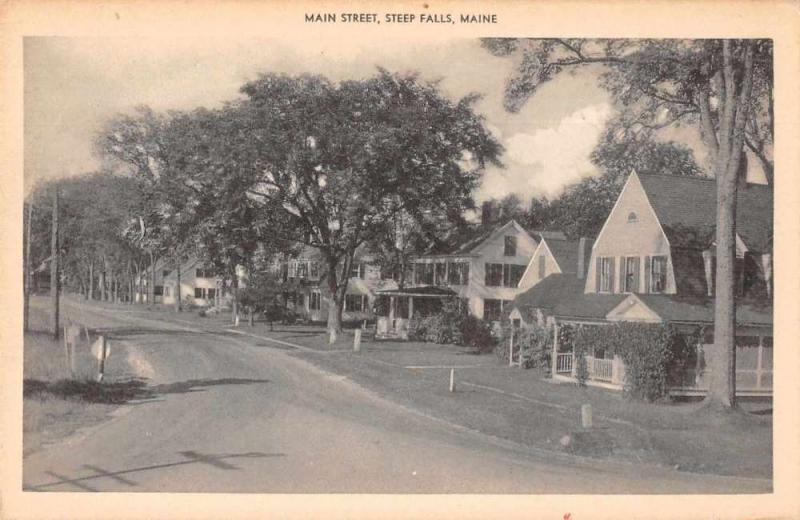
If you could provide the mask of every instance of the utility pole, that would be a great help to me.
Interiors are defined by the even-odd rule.
[[[31,261],[30,257],[31,245],[31,239],[32,217],[33,205],[31,200],[27,205],[27,224],[25,236],[25,249],[24,272],[24,331],[29,331],[29,302],[31,287]]]
[[[52,224],[51,247],[51,270],[50,275],[51,294],[53,309],[53,336],[55,340],[59,339],[60,332],[59,313],[60,279],[59,268],[59,242],[58,238],[59,214],[59,190],[56,185],[53,190],[52,205]]]

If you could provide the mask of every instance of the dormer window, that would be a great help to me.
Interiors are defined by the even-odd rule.
[[[631,212],[628,214],[627,221],[629,223],[634,223],[638,222],[638,218],[635,212]]]

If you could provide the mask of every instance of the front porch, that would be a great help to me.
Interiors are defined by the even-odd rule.
[[[433,315],[441,310],[443,301],[458,296],[455,292],[448,288],[429,286],[377,291],[378,296],[376,304],[376,339],[392,339],[409,340],[409,325],[412,318],[416,316],[420,317]]]
[[[773,360],[772,337],[764,334],[755,335],[752,330],[742,330],[749,335],[737,335],[736,360],[736,396],[747,397],[771,397],[773,392]],[[713,351],[713,344],[706,338],[703,342],[696,344],[687,369],[669,374],[668,392],[670,396],[704,396],[709,390],[711,370],[707,368],[705,358],[708,352]],[[625,383],[625,365],[620,357],[596,352],[585,355],[587,374],[586,385],[616,390],[623,390]],[[576,371],[577,365],[574,353],[559,351],[559,326],[555,326],[552,371],[553,381],[578,382]]]

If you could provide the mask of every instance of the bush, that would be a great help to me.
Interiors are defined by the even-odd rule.
[[[491,352],[495,347],[497,343],[492,333],[492,329],[490,323],[469,315],[461,322],[459,328],[462,339],[462,346],[470,347],[481,353]]]
[[[468,315],[466,311],[458,301],[451,299],[443,302],[441,310],[434,315],[425,317],[415,316],[409,321],[409,339],[440,344],[462,344],[461,325]]]
[[[503,326],[502,332],[498,340],[500,348],[495,348],[495,352],[503,361],[508,362],[509,352],[509,343],[513,333],[514,343],[514,352],[521,355],[521,366],[526,369],[536,368],[545,374],[549,374],[552,357],[553,327],[545,327],[537,325],[515,329],[511,325]]]

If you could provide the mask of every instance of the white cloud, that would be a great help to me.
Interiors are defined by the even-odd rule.
[[[502,196],[514,192],[524,200],[534,195],[544,194],[552,197],[559,194],[565,186],[587,176],[597,174],[597,168],[588,160],[613,110],[606,102],[583,107],[567,115],[552,127],[538,129],[528,133],[517,133],[504,140],[506,170],[487,171],[480,194],[481,198]]]

